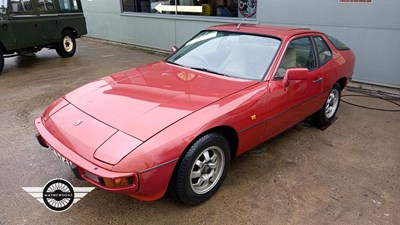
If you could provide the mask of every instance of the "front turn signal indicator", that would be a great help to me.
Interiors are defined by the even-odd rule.
[[[129,186],[133,184],[132,179],[132,177],[123,177],[121,178],[103,178],[104,186],[110,188],[123,188]]]

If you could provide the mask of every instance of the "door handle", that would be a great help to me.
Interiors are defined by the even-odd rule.
[[[324,79],[322,78],[318,78],[312,81],[314,84],[315,84],[320,82]]]
[[[35,24],[34,27],[34,29],[39,30],[39,28],[38,24]]]

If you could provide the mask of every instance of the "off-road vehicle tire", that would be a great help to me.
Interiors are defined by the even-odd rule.
[[[71,57],[75,54],[76,50],[76,44],[75,35],[70,31],[63,31],[62,34],[62,38],[60,42],[56,44],[56,51],[60,57],[64,58]]]
[[[4,56],[2,51],[0,49],[0,73],[1,73],[4,67]]]

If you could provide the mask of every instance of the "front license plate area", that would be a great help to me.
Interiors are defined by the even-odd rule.
[[[84,171],[85,176],[98,183],[100,183],[100,182],[99,178],[95,175],[86,171]]]
[[[65,158],[59,153],[53,149],[52,150],[53,152],[56,157],[58,158],[63,162],[70,167],[74,165],[69,161],[69,160]]]

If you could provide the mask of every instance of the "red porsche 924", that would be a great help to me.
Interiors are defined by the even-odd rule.
[[[212,26],[197,34],[165,60],[134,68],[105,77],[83,86],[60,98],[48,107],[40,118],[36,119],[37,137],[42,146],[49,147],[65,162],[71,167],[75,175],[105,190],[122,193],[141,200],[149,201],[161,198],[169,188],[178,201],[192,206],[206,201],[218,190],[225,178],[232,159],[310,117],[318,127],[331,123],[338,109],[341,93],[354,71],[355,57],[352,51],[338,40],[317,31],[307,29],[258,25],[231,25]]]

